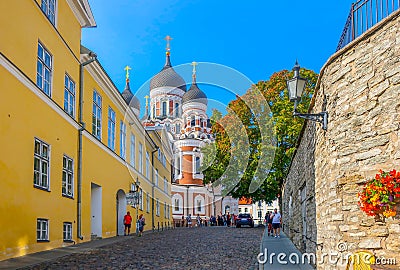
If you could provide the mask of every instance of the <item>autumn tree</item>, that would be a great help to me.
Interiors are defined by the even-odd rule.
[[[288,170],[298,137],[303,123],[303,119],[293,117],[293,104],[289,101],[287,92],[286,81],[293,76],[293,72],[285,70],[275,73],[266,81],[261,81],[254,85],[242,96],[237,98],[229,103],[226,115],[222,117],[218,111],[213,111],[212,122],[212,130],[215,137],[215,143],[203,148],[205,182],[212,182],[217,185],[223,184],[225,195],[229,194],[237,198],[244,196],[256,200],[271,201],[276,198]],[[300,75],[308,80],[303,94],[302,101],[296,109],[300,112],[307,112],[317,80],[318,75],[311,70],[301,69]]]

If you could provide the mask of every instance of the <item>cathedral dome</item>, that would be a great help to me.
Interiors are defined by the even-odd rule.
[[[170,61],[170,57],[168,51],[166,57],[166,62],[162,70],[153,77],[150,82],[150,91],[157,88],[166,86],[178,88],[186,92],[186,84],[182,77],[173,69],[171,64]]]
[[[140,102],[137,97],[133,95],[130,89],[129,83],[129,79],[126,80],[126,85],[124,91],[122,92],[122,96],[125,101],[128,105],[128,106],[138,110],[140,111]]]
[[[196,80],[195,68],[194,67],[193,79],[192,84],[189,90],[183,95],[182,100],[182,104],[188,103],[191,102],[196,102],[201,103],[207,105],[208,102],[206,94],[200,89],[199,89],[197,85]]]

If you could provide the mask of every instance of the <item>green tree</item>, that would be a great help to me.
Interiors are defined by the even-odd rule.
[[[225,192],[237,198],[244,197],[260,200],[271,201],[276,198],[288,170],[295,147],[296,142],[303,124],[303,119],[293,117],[293,104],[289,101],[287,92],[286,81],[293,76],[293,72],[284,70],[275,73],[266,81],[261,81],[254,85],[242,96],[230,102],[228,106],[228,112],[223,118],[218,111],[213,111],[212,122],[212,130],[215,136],[215,144],[211,144],[205,148],[203,152],[205,159],[205,181],[225,186]],[[315,72],[305,69],[300,69],[300,75],[308,80],[301,102],[296,109],[300,112],[307,112],[318,76]]]

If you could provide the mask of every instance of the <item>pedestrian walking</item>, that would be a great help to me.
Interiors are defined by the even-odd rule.
[[[198,213],[196,218],[197,222],[197,226],[200,227],[201,227],[201,218]]]
[[[181,220],[181,227],[184,227],[185,223],[185,219],[184,215],[182,215]]]
[[[130,233],[131,226],[132,220],[132,218],[129,211],[128,211],[126,215],[125,215],[123,220],[124,224],[124,236],[129,235]]]
[[[274,232],[274,236],[275,238],[279,238],[280,236],[280,227],[282,220],[280,213],[278,213],[276,207],[274,210],[272,221],[272,225]]]
[[[142,213],[139,217],[139,237],[142,236],[143,231],[144,229],[145,224],[146,226],[145,222],[145,218]]]
[[[268,236],[273,235],[272,220],[272,212],[270,212],[268,211],[265,216],[266,224],[268,232]]]
[[[191,214],[188,214],[187,219],[186,217],[187,221],[187,227],[192,227],[192,221]]]

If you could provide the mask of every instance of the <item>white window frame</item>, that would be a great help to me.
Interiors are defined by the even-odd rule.
[[[136,138],[134,134],[132,133],[131,132],[130,145],[130,163],[133,168],[136,168],[136,152],[135,154],[136,148]]]
[[[41,5],[41,9],[52,24],[55,26],[56,22],[56,7],[57,3],[56,0],[42,0]]]
[[[139,143],[139,172],[142,173],[143,173],[143,144],[141,143]]]
[[[108,146],[111,150],[115,151],[115,136],[116,118],[116,114],[114,110],[110,107],[108,109]]]
[[[102,98],[96,90],[94,90],[93,93],[93,100],[92,123],[92,133],[97,139],[101,140],[102,128]]]
[[[160,203],[158,197],[156,200],[156,215],[159,216],[160,216]]]
[[[175,198],[174,203],[174,210],[175,212],[179,212],[180,210],[180,204],[179,206],[180,202],[180,198]]]
[[[150,177],[150,157],[149,152],[146,151],[146,172],[145,170],[146,178],[149,179]]]
[[[161,115],[162,117],[166,117],[168,113],[167,102],[168,101],[162,101],[161,106]]]
[[[176,102],[175,105],[174,110],[175,108],[175,117],[178,118],[179,116],[179,103]]]
[[[144,190],[140,189],[139,194],[139,210],[143,210],[143,191]]]
[[[37,240],[38,242],[45,241],[49,241],[49,220],[47,219],[38,218],[37,220],[37,224],[36,228],[37,232]]]
[[[164,218],[167,218],[167,204],[168,203],[164,202]]]
[[[75,83],[68,74],[65,74],[64,85],[64,110],[72,117],[76,116],[75,115]]]
[[[164,179],[164,192],[167,193],[168,193],[168,182],[165,176]]]
[[[38,44],[37,60],[36,77],[36,83],[39,88],[48,96],[51,97],[52,91],[52,56],[45,46],[39,41]]]
[[[68,155],[63,155],[63,161],[62,182],[62,195],[66,197],[73,198],[74,194],[74,166],[73,159],[67,156]]]
[[[72,235],[72,231],[73,227],[72,226],[72,222],[63,222],[63,241],[66,242],[72,242],[73,240]]]
[[[120,153],[121,157],[125,160],[126,158],[126,126],[122,120],[120,122]]]
[[[146,212],[149,213],[150,211],[150,197],[149,193],[146,193]]]
[[[45,190],[50,191],[50,145],[44,142],[37,138],[35,138],[34,143],[34,187]],[[47,149],[45,153],[44,149]],[[39,146],[39,149],[36,147]]]

